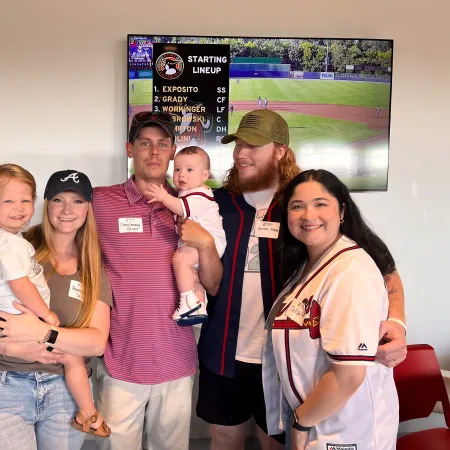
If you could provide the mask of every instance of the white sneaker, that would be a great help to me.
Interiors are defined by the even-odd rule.
[[[172,317],[174,320],[178,320],[189,315],[190,314],[201,308],[201,303],[198,299],[194,291],[192,291],[187,294],[181,294],[180,299],[179,305]]]
[[[198,300],[196,295],[193,291],[187,295],[183,295],[180,299],[180,303],[178,308],[172,317],[175,321],[176,319],[178,325],[183,327],[190,326],[202,323],[208,320],[208,317],[205,303]]]

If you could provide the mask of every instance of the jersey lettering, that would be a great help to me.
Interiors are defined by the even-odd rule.
[[[321,337],[320,332],[321,305],[311,296],[309,299],[305,298],[301,303],[305,306],[305,315],[309,315],[309,317],[305,317],[301,325],[287,317],[282,319],[278,318],[283,315],[292,303],[292,301],[285,305],[283,305],[273,323],[273,329],[286,329],[305,330],[309,330],[310,339],[317,339]]]

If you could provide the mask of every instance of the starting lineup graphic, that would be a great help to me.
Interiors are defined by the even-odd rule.
[[[204,147],[211,157],[211,179],[207,182],[214,187],[219,186],[224,173],[232,164],[232,144],[225,146],[220,144],[221,137],[235,130],[244,114],[255,109],[269,108],[281,114],[288,123],[291,139],[290,146],[294,151],[301,169],[322,168],[332,171],[354,191],[387,190],[393,41],[389,40],[298,39],[128,35],[128,126],[136,113],[148,110],[163,111],[171,114],[175,125],[177,148],[195,144]]]

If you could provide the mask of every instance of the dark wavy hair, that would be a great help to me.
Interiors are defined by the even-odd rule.
[[[312,181],[320,183],[326,191],[338,201],[340,212],[344,211],[344,217],[340,227],[340,232],[354,241],[368,253],[376,264],[383,276],[390,274],[395,270],[395,261],[386,245],[368,226],[362,216],[359,209],[351,197],[347,187],[332,173],[321,169],[319,170],[307,170],[302,172],[290,181],[284,192],[282,207],[283,211],[282,220],[281,274],[285,282],[307,258],[308,254],[306,246],[290,233],[287,222],[288,210],[288,204],[297,186],[302,183]]]

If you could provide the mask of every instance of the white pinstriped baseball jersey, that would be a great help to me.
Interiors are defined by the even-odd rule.
[[[374,361],[378,345],[380,322],[388,317],[388,297],[383,278],[374,262],[367,253],[348,238],[342,237],[321,259],[305,278],[299,271],[280,295],[270,315],[266,329],[266,340],[263,355],[263,374],[269,432],[273,434],[278,433],[281,414],[279,410],[282,403],[277,395],[276,381],[279,376],[283,393],[291,410],[298,408],[310,395],[332,363],[337,364],[367,365],[366,376],[362,384],[341,410],[319,423],[309,431],[307,450],[395,450],[398,425],[398,401],[392,370]],[[290,319],[297,314],[296,320]]]
[[[222,218],[219,212],[219,208],[214,198],[213,191],[209,188],[200,187],[180,192],[178,194],[183,210],[183,218],[188,218],[198,223],[204,228],[213,236],[219,257],[222,257],[226,247],[226,237],[222,225]],[[180,240],[178,246],[184,245]]]

